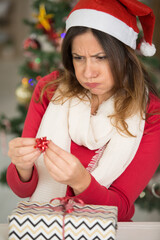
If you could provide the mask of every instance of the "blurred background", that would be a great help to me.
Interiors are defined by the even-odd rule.
[[[34,88],[38,80],[45,75],[54,70],[61,67],[60,58],[60,51],[61,45],[64,35],[65,20],[68,13],[77,0],[0,0],[0,223],[6,223],[8,216],[16,205],[18,201],[22,200],[14,195],[7,185],[6,180],[6,169],[10,162],[10,160],[7,155],[9,140],[16,136],[20,136],[28,106]],[[136,201],[136,211],[133,221],[160,221],[160,169],[158,169],[154,176]],[[153,9],[156,16],[156,23],[155,27],[154,40],[157,50],[156,56],[150,58],[140,57],[148,70],[155,84],[160,90],[160,30],[159,26],[160,18],[160,0],[145,0],[144,2],[149,5]]]

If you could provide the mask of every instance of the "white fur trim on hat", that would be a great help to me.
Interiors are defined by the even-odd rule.
[[[136,49],[136,41],[138,37],[138,33],[133,30],[133,28],[129,27],[127,24],[115,17],[109,14],[99,11],[91,9],[79,9],[81,10],[76,10],[70,14],[67,20],[66,21],[66,30],[67,30],[71,27],[77,26],[81,26],[88,27],[102,31],[109,34],[114,37],[118,39],[122,42],[134,49]]]
[[[140,52],[145,56],[152,56],[156,53],[156,49],[154,44],[151,45],[145,41],[143,41],[140,46]]]

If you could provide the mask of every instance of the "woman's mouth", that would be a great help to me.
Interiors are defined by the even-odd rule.
[[[100,84],[98,83],[85,83],[86,86],[90,88],[95,88]]]

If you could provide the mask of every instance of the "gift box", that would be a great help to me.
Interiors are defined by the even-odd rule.
[[[33,239],[42,239],[75,240],[85,239],[88,240],[116,240],[117,213],[117,208],[113,206],[89,205],[84,204],[80,203],[76,203],[72,200],[64,200],[63,198],[61,202],[45,203],[31,202],[21,201],[16,208],[8,218],[9,220],[9,235],[8,239],[13,240],[20,239],[24,239],[28,240]]]

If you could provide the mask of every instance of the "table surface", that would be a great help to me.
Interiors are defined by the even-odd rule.
[[[115,239],[120,240],[160,240],[160,222],[118,222],[117,238]],[[0,224],[0,240],[7,240],[8,238],[8,225],[6,224]]]

